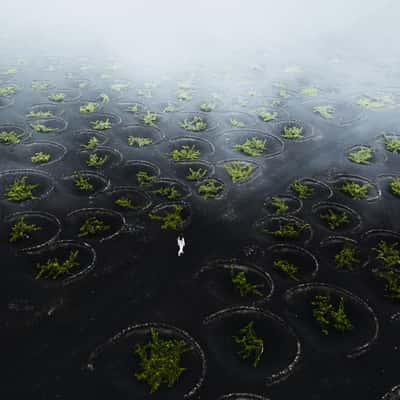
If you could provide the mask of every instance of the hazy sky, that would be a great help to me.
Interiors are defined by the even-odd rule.
[[[240,28],[240,24],[249,29],[258,29],[260,23],[264,29],[269,26],[280,27],[280,31],[284,31],[288,24],[306,27],[311,25],[316,29],[330,29],[349,23],[370,14],[372,18],[374,10],[381,8],[390,3],[396,3],[396,0],[337,0],[333,1],[313,0],[300,1],[296,0],[203,0],[199,1],[191,0],[148,0],[144,1],[132,0],[37,0],[33,2],[29,0],[3,1],[2,8],[2,17],[11,18],[14,22],[48,24],[53,19],[72,26],[76,23],[94,23],[98,25],[109,24],[118,29],[134,29],[136,24],[140,26],[150,24],[154,21],[162,25],[163,29],[170,29],[186,27],[193,27],[197,30],[202,30],[219,23],[223,20],[226,27],[233,28]],[[128,23],[128,26],[121,26],[118,21]]]
[[[391,4],[400,13],[399,0],[336,0],[332,1],[314,0],[203,0],[199,1],[189,0],[113,0],[109,1],[95,0],[3,0],[0,18],[2,28],[9,31],[12,40],[16,31],[20,38],[30,40],[34,37],[36,41],[51,39],[54,43],[88,43],[105,46],[125,52],[136,47],[151,52],[159,51],[172,52],[177,56],[186,52],[189,48],[193,51],[212,51],[219,46],[234,49],[239,46],[252,47],[264,42],[283,43],[290,42],[301,47],[305,41],[321,37],[327,34],[339,34],[360,23],[371,24],[375,33],[387,28],[385,21],[385,9]],[[378,27],[374,22],[379,15]]]

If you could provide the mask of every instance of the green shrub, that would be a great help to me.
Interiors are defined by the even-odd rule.
[[[94,167],[98,168],[104,166],[108,159],[108,156],[106,155],[102,157],[100,156],[96,153],[91,153],[93,154],[90,154],[88,159],[86,162],[86,164],[90,167]]]
[[[128,144],[129,146],[138,147],[140,148],[154,143],[153,139],[144,137],[140,137],[130,136],[128,138]]]
[[[16,242],[22,239],[29,238],[29,233],[30,233],[42,230],[43,229],[35,224],[27,224],[24,217],[20,217],[16,223],[11,227],[11,231],[9,237],[9,242],[12,243]]]
[[[301,133],[303,132],[303,127],[295,127],[297,126],[289,127],[286,126],[283,128],[283,132],[282,137],[290,140],[303,138],[305,136]]]
[[[394,104],[394,99],[390,96],[377,96],[375,97],[369,97],[371,98],[365,97],[359,98],[356,102],[356,104],[364,108],[369,109],[379,109],[384,107],[388,105]]]
[[[213,111],[216,107],[216,103],[202,103],[200,106],[200,110],[204,112],[209,112]]]
[[[33,130],[39,133],[47,133],[52,132],[57,130],[56,128],[52,128],[45,126],[47,125],[41,124],[30,124]]]
[[[91,121],[90,123],[94,130],[104,130],[112,128],[112,124],[108,118],[105,120],[101,120]]]
[[[209,179],[199,185],[198,189],[198,193],[203,197],[203,199],[207,200],[210,198],[214,198],[218,196],[223,190],[224,188],[224,184],[211,179]]]
[[[128,107],[127,110],[128,112],[135,113],[139,113],[141,108],[142,107],[138,104],[137,103],[133,104],[134,105]]]
[[[367,147],[363,147],[356,151],[349,153],[348,158],[349,160],[359,164],[370,164],[370,163],[373,158],[373,153],[372,149]]]
[[[245,128],[245,123],[241,121],[234,118],[233,117],[230,121],[231,126],[234,128]]]
[[[343,246],[341,250],[335,255],[336,268],[339,269],[344,269],[353,270],[355,266],[359,265],[360,261],[357,254],[357,250],[355,246],[350,244],[346,242]]]
[[[254,360],[253,363],[253,367],[257,367],[261,359],[264,349],[264,343],[262,339],[257,336],[254,330],[254,321],[252,321],[248,324],[240,329],[240,334],[236,336],[233,336],[234,341],[238,347],[238,353],[243,360],[247,360],[253,356]]]
[[[395,177],[390,183],[390,188],[392,193],[397,196],[400,197],[400,179],[399,177]]]
[[[287,261],[287,260],[280,259],[278,260],[274,260],[273,265],[276,269],[284,273],[294,280],[299,282],[299,279],[295,276],[298,272],[298,267],[294,265],[294,264]]]
[[[90,191],[94,190],[94,187],[89,178],[87,178],[82,175],[78,173],[73,176],[74,184],[77,189],[81,191]]]
[[[39,197],[33,196],[33,190],[40,186],[37,184],[28,184],[27,182],[28,176],[22,176],[22,177],[15,179],[13,183],[6,188],[5,194],[6,198],[10,201],[17,202],[33,199],[37,199]]]
[[[227,162],[224,164],[224,168],[232,180],[233,183],[242,182],[248,179],[251,174],[253,173],[256,168],[256,166],[250,163],[246,162],[237,161],[233,161],[231,162]]]
[[[400,154],[400,138],[395,137],[391,137],[387,135],[385,135],[383,136],[384,140],[384,144],[387,151],[397,154]]]
[[[234,286],[239,292],[241,297],[245,297],[251,295],[263,296],[262,295],[262,293],[257,289],[257,285],[251,284],[247,279],[246,273],[243,271],[241,271],[235,274],[231,270],[231,281]]]
[[[136,177],[140,186],[145,186],[143,185],[149,184],[155,181],[157,177],[158,176],[152,175],[145,171],[139,171],[136,173]]]
[[[349,218],[347,213],[343,211],[343,212],[339,213],[335,213],[332,209],[328,209],[326,214],[320,214],[320,218],[325,221],[326,221],[328,225],[331,230],[336,230],[337,228],[341,228],[344,224],[345,225],[349,224]]]
[[[390,244],[383,240],[380,240],[376,246],[371,250],[374,250],[376,254],[376,259],[383,261],[387,268],[391,268],[397,265],[400,265],[400,257],[399,242],[395,242]]]
[[[18,89],[16,85],[9,85],[5,86],[0,86],[0,95],[1,97],[5,97],[16,93]]]
[[[267,146],[266,145],[266,140],[264,140],[258,138],[255,137],[247,139],[243,144],[236,144],[234,147],[235,150],[239,151],[251,156],[261,156],[265,151]]]
[[[81,225],[79,231],[79,237],[84,237],[93,235],[99,232],[107,231],[111,228],[108,224],[107,226],[104,221],[99,219],[95,216],[91,216],[91,217],[86,218]]]
[[[191,119],[184,119],[184,120],[180,122],[180,127],[188,131],[197,132],[203,131],[207,129],[208,128],[208,124],[204,121],[202,117],[198,116],[195,116]]]
[[[63,93],[58,93],[48,96],[48,99],[55,102],[63,102],[65,99],[65,94]]]
[[[41,163],[46,163],[50,161],[51,157],[51,155],[47,153],[41,152],[37,152],[31,157],[31,161],[34,163],[40,164]]]
[[[329,333],[328,329],[331,325],[336,331],[343,332],[353,330],[353,326],[345,312],[344,305],[344,300],[342,296],[336,309],[330,301],[330,295],[316,295],[311,303],[312,309],[312,313],[314,318],[321,326],[321,330],[324,335],[328,335]]]
[[[199,181],[206,177],[208,173],[209,172],[205,169],[199,168],[196,170],[189,168],[189,173],[186,177],[187,180],[192,181]]]
[[[192,93],[188,90],[179,90],[177,94],[177,99],[181,101],[191,101],[192,99]]]
[[[272,112],[265,109],[262,109],[258,111],[258,116],[265,122],[269,122],[274,120],[277,118],[278,114],[277,112]]]
[[[150,386],[150,394],[157,392],[163,384],[170,388],[175,385],[186,368],[181,367],[181,359],[183,354],[191,350],[184,340],[176,340],[170,339],[166,340],[160,339],[159,334],[155,328],[150,328],[151,339],[147,343],[135,345],[135,353],[139,358],[141,371],[134,374],[137,379],[146,383]]]
[[[196,145],[188,146],[190,145],[182,145],[181,147],[173,150],[169,154],[172,160],[177,161],[188,161],[195,160],[199,158],[201,154],[200,150],[196,148]]]
[[[396,300],[400,299],[400,276],[397,272],[393,270],[388,270],[390,271],[381,271],[377,273],[378,278],[379,278],[385,281],[386,283],[385,287],[385,291],[388,293],[388,297]]]
[[[327,119],[334,119],[333,114],[336,110],[335,111],[335,107],[327,105],[325,106],[317,106],[313,108],[313,112],[319,114],[322,118]]]
[[[96,102],[89,102],[81,106],[80,107],[80,113],[91,113],[95,111],[97,109],[98,105]]]
[[[291,186],[291,189],[297,194],[300,199],[306,199],[311,197],[314,193],[314,188],[313,188],[310,186],[304,184],[299,181],[295,181]]]
[[[90,137],[87,143],[80,146],[87,150],[91,150],[97,147],[99,143],[97,137],[94,136]]]
[[[21,141],[21,137],[24,135],[19,135],[14,131],[1,131],[0,134],[0,143],[6,144],[8,145],[15,144],[19,144]]]
[[[299,222],[280,222],[279,224],[279,228],[273,231],[267,231],[265,232],[269,233],[276,238],[289,239],[293,239],[298,238],[301,233],[305,229],[310,227],[310,225],[305,223],[306,224],[303,224]]]
[[[271,203],[275,208],[276,209],[275,214],[278,215],[282,215],[287,213],[289,209],[289,207],[284,199],[283,199],[279,197],[272,197],[271,199]]]
[[[181,194],[174,186],[170,185],[172,186],[167,186],[161,187],[158,189],[152,191],[152,193],[168,198],[170,200],[175,200],[181,197]]]
[[[179,205],[173,205],[174,210],[166,212],[165,215],[159,215],[152,213],[148,214],[149,218],[153,220],[157,220],[162,222],[161,228],[164,229],[169,229],[178,230],[181,226],[182,228],[183,222],[182,216],[181,214],[183,210],[183,207]]]
[[[115,204],[122,208],[128,209],[132,209],[137,208],[133,205],[132,200],[125,196],[118,198],[115,202]]]
[[[339,188],[342,192],[347,194],[351,196],[353,199],[360,200],[368,198],[369,187],[372,186],[368,183],[363,184],[359,184],[353,181],[345,181]]]
[[[79,266],[79,263],[77,262],[77,258],[79,254],[79,250],[71,250],[68,258],[61,263],[57,258],[47,260],[46,264],[36,264],[36,269],[40,270],[35,277],[35,279],[46,278],[56,279],[59,277],[69,273],[72,268]]]
[[[35,112],[31,111],[25,116],[28,118],[49,118],[54,117],[54,114],[50,111],[41,111]]]
[[[318,95],[319,91],[318,87],[310,86],[309,87],[305,87],[301,90],[301,94],[304,96],[309,97],[313,97]]]
[[[152,126],[156,123],[158,118],[156,114],[149,111],[143,116],[143,122],[145,125]]]

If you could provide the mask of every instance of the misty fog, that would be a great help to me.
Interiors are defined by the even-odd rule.
[[[400,16],[400,4],[393,0],[376,1],[350,0],[325,1],[309,0],[301,2],[296,0],[272,1],[255,0],[247,2],[240,0],[221,0],[185,1],[181,0],[159,1],[118,0],[110,1],[46,1],[15,0],[3,2],[0,15],[2,48],[35,54],[90,55],[110,55],[141,63],[156,65],[162,70],[178,67],[185,62],[222,63],[232,56],[232,62],[240,61],[237,52],[250,56],[267,50],[275,52],[273,62],[298,57],[305,59],[309,56],[318,58],[317,52],[334,55],[344,49],[353,55],[390,54],[396,50],[395,38],[398,33],[396,16]],[[247,59],[249,63],[258,61]]]

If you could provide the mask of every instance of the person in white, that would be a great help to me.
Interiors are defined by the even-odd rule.
[[[184,253],[183,250],[183,249],[185,245],[185,238],[184,240],[183,236],[178,236],[177,242],[179,247],[178,254],[178,256],[180,256]]]

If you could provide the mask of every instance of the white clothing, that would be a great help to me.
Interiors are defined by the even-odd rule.
[[[183,249],[185,245],[185,241],[183,237],[182,238],[178,237],[177,241],[179,248],[178,252],[178,256],[182,255],[183,253]]]

